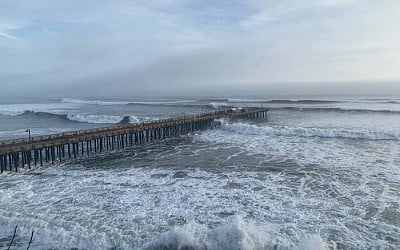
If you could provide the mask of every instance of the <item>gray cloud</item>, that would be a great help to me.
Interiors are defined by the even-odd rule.
[[[339,86],[344,87],[339,92],[347,93],[349,84],[359,87],[361,79],[369,82],[364,83],[371,94],[387,92],[378,87],[384,81],[389,89],[399,91],[393,80],[400,79],[400,35],[397,31],[400,8],[398,1],[386,0],[380,2],[363,0],[252,1],[185,1],[181,0],[129,1],[122,0],[110,1],[54,1],[42,0],[33,2],[7,1],[0,2],[0,83],[6,95],[147,95],[206,94],[217,95],[225,91],[232,93],[259,92],[255,88],[278,94],[319,89],[322,95],[328,88],[330,93]],[[327,82],[323,87],[319,88],[321,82]]]

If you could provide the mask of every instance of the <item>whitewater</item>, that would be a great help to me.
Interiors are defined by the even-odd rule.
[[[134,123],[147,120],[217,111],[230,106],[264,106],[270,109],[267,119],[253,122],[243,121],[233,122],[221,120],[218,128],[111,153],[88,156],[60,164],[40,167],[18,173],[7,173],[0,175],[0,249],[7,249],[16,225],[18,230],[12,249],[26,249],[32,229],[36,233],[30,249],[288,249],[400,249],[400,106],[398,97],[336,98],[291,97],[279,99],[272,97],[223,97],[168,99],[122,98],[89,99],[69,97],[42,101],[0,104],[0,140],[27,137],[26,129],[30,127],[32,135],[38,135],[105,126],[126,122]]]

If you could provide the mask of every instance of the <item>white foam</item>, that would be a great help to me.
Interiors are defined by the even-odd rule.
[[[332,236],[349,248],[367,249],[378,236],[373,229],[380,218],[363,221],[367,226],[355,229],[350,226],[358,226],[359,214],[363,214],[366,206],[381,204],[390,197],[391,201],[398,204],[398,193],[384,193],[381,200],[377,200],[373,193],[380,190],[383,184],[377,181],[377,191],[369,186],[358,185],[376,179],[376,174],[369,169],[366,175],[356,179],[351,175],[361,173],[362,167],[355,166],[354,172],[344,169],[340,161],[334,169],[329,165],[320,167],[315,171],[300,168],[277,172],[254,171],[255,163],[247,161],[247,169],[225,168],[223,162],[224,152],[235,149],[227,143],[217,145],[210,143],[199,147],[183,143],[152,154],[127,152],[107,158],[106,156],[85,160],[90,168],[70,164],[62,167],[53,166],[35,171],[38,175],[25,175],[17,174],[3,177],[0,187],[4,191],[0,198],[0,238],[8,236],[14,225],[19,225],[27,230],[20,234],[29,236],[29,230],[35,228],[37,249],[50,248],[68,248],[101,249],[105,248],[128,249],[144,246],[150,247],[163,246],[198,246],[203,250],[205,245],[215,249],[228,249],[235,244],[244,249],[253,249],[259,246],[266,246],[262,249],[313,249],[324,249],[324,241]],[[210,164],[218,168],[203,169],[203,161],[196,161],[212,156],[213,152],[220,152]],[[379,223],[381,231],[392,237],[398,235],[390,226]],[[228,142],[232,140],[227,131],[213,131],[212,138],[217,133]],[[244,215],[250,219],[231,220],[224,215]],[[265,150],[261,143],[274,143],[263,138],[255,142],[255,146]],[[186,164],[190,160],[189,167],[168,167],[164,164]],[[240,138],[237,146],[250,144],[239,134],[234,134]],[[191,156],[192,148],[201,149],[196,156]],[[342,158],[354,158],[353,154],[344,155],[340,152]],[[337,198],[327,195],[333,191],[337,192]],[[398,168],[391,168],[389,173],[396,172]],[[175,162],[177,155],[184,158]],[[287,142],[286,151],[292,150]],[[382,171],[381,166],[376,166],[377,171]],[[309,150],[319,146],[312,144]],[[324,229],[323,233],[318,233],[319,229]]]
[[[130,103],[131,102],[109,101],[91,100],[87,100],[68,98],[64,98],[60,101],[63,103],[70,103],[79,104],[98,105],[102,105],[106,106],[115,105],[126,105]]]
[[[142,120],[137,117],[132,115],[130,116],[129,117],[129,122],[132,123],[136,123],[141,121]],[[143,120],[152,120],[152,119],[148,117],[144,117],[146,118],[143,118]]]
[[[70,110],[76,108],[76,105],[67,104],[63,103],[52,103],[50,104],[20,104],[0,105],[0,115],[9,116],[16,116],[21,115],[27,112],[38,113],[45,113],[64,116],[66,115],[69,120],[74,121],[87,123],[102,124],[115,124],[121,122],[125,116],[88,114],[82,114],[70,113]],[[129,123],[135,123],[140,121],[140,119],[132,114],[129,118]]]
[[[94,100],[86,100],[70,98],[65,98],[60,101],[63,103],[85,104],[90,105],[100,105],[104,106],[121,105],[135,104],[146,105],[158,105],[177,104],[182,103],[195,102],[195,100],[164,100],[150,101],[152,100],[146,101],[114,101]]]
[[[213,108],[218,108],[226,106],[230,106],[226,103],[220,102],[213,102],[209,103],[209,107],[210,106]]]
[[[239,246],[243,249],[259,246],[275,249],[323,249],[326,241],[334,249],[334,242],[340,243],[340,248],[359,249],[396,249],[400,238],[398,222],[394,218],[398,218],[400,171],[399,141],[339,140],[335,137],[322,139],[307,132],[280,135],[274,129],[288,130],[285,126],[253,125],[245,124],[244,128],[225,128],[230,124],[223,124],[221,129],[196,133],[187,138],[171,140],[155,145],[108,155],[98,155],[83,159],[85,166],[70,164],[63,167],[44,167],[25,175],[18,174],[1,176],[0,189],[4,191],[0,197],[0,238],[9,236],[15,225],[25,228],[21,242],[28,242],[30,230],[35,229],[35,249],[65,248],[102,249],[106,248],[127,249],[144,246],[199,246]],[[313,123],[301,123],[302,128],[318,128],[318,120],[313,119]],[[231,216],[245,214],[237,221],[232,221]],[[349,127],[344,126],[343,131],[353,131]],[[329,116],[329,123],[337,125]],[[297,126],[291,124],[289,131]],[[361,131],[370,131],[364,127]]]
[[[11,116],[15,116],[20,115],[28,111],[35,112],[45,112],[57,114],[61,114],[66,112],[66,111],[77,107],[74,105],[69,104],[51,103],[46,103],[44,104],[10,104],[0,105],[0,115]]]
[[[241,123],[222,123],[222,129],[233,132],[249,134],[267,135],[284,136],[312,137],[333,138],[365,139],[368,140],[400,140],[400,134],[395,133],[391,132],[379,131],[372,131],[357,129],[346,129],[329,128],[307,127],[271,126],[264,126],[262,127],[254,125]]]
[[[256,103],[265,102],[265,100],[259,99],[246,99],[234,98],[230,98],[229,97],[228,102],[237,103]]]
[[[203,249],[216,250],[220,249],[241,250],[288,249],[321,250],[328,249],[327,244],[323,242],[319,235],[305,236],[297,246],[291,242],[286,241],[284,238],[280,238],[278,233],[269,229],[253,223],[245,222],[239,215],[230,222],[219,226],[215,228],[210,228],[192,221],[184,226],[176,227],[174,229],[160,235],[156,239],[145,244],[143,249]]]
[[[0,110],[0,115],[9,116],[15,116],[23,114],[26,111],[14,110],[6,110],[2,109],[4,110]]]
[[[124,118],[124,116],[116,116],[104,115],[84,114],[68,114],[67,118],[72,121],[76,121],[80,122],[98,124],[116,124],[121,122]],[[129,122],[131,123],[135,123],[139,121],[139,119],[135,116],[129,116]]]
[[[157,101],[158,100],[154,101],[131,101],[130,104],[148,105],[170,105],[190,103],[196,102],[196,100],[161,100]]]

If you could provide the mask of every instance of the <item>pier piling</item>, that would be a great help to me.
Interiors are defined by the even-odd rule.
[[[233,108],[227,110],[211,113],[152,121],[135,124],[120,125],[62,133],[44,136],[31,137],[29,141],[24,139],[4,141],[0,141],[0,172],[2,173],[8,170],[18,172],[19,167],[31,169],[32,164],[43,166],[44,162],[55,164],[56,161],[61,162],[67,157],[76,159],[79,155],[83,156],[98,152],[112,151],[116,149],[122,149],[169,138],[177,137],[185,134],[212,128],[215,124],[214,120],[223,118],[235,121],[241,119],[261,119],[267,117],[267,109],[263,108],[255,108],[237,109]]]

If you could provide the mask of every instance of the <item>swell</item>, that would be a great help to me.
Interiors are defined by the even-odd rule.
[[[205,108],[210,106],[204,104],[198,103],[193,102],[193,103],[176,102],[166,103],[160,103],[154,102],[156,103],[150,102],[132,102],[134,103],[130,103],[127,105],[142,106],[152,106],[157,107],[162,106],[171,107],[190,108],[199,108],[203,107]]]
[[[394,101],[387,101],[381,102],[379,103],[392,104],[400,104],[400,101],[396,101],[392,100]]]
[[[51,119],[56,119],[66,121],[70,121],[67,114],[60,114],[48,112],[38,112],[32,111],[26,110],[28,111],[24,111],[22,114],[18,114],[17,116],[22,117],[28,117],[44,119],[50,118]]]
[[[130,103],[128,102],[110,101],[91,100],[86,100],[69,98],[65,98],[60,101],[63,103],[81,104],[96,105],[101,105],[105,106],[114,105],[126,105]]]
[[[240,99],[230,98],[229,97],[228,102],[235,103],[261,103],[280,104],[322,104],[339,103],[343,101],[330,100],[326,100],[308,99],[301,100],[283,99],[264,100],[250,99]]]
[[[62,103],[83,104],[90,105],[111,106],[117,105],[121,106],[128,105],[151,105],[155,106],[170,105],[181,105],[179,104],[189,105],[191,105],[187,103],[197,102],[194,100],[166,100],[160,101],[162,100],[150,101],[152,100],[146,101],[116,101],[94,100],[86,100],[69,98],[65,98],[61,100]]]
[[[57,114],[59,113],[42,112],[26,111],[21,114],[16,115],[22,117],[26,117],[42,119],[54,119],[66,122],[90,123],[95,124],[125,124],[138,122],[139,120],[136,116],[111,116],[105,115],[83,114]]]
[[[280,127],[266,126],[262,127],[254,125],[241,123],[222,123],[221,128],[226,131],[244,134],[258,135],[275,136],[283,136],[306,137],[333,138],[351,139],[366,140],[385,140],[400,141],[400,134],[396,133],[380,131],[370,131],[366,130],[344,129],[329,128],[307,127],[294,127],[284,126]]]
[[[289,110],[296,111],[317,112],[327,112],[354,113],[377,113],[396,114],[400,114],[400,110],[379,109],[363,109],[351,108],[325,107],[327,108],[319,107],[269,107],[269,109],[274,110]]]

